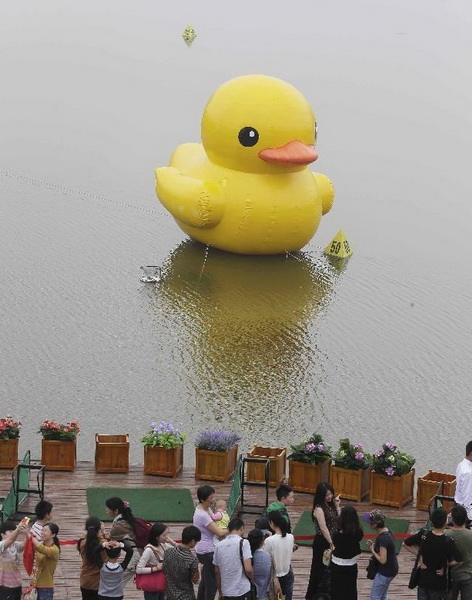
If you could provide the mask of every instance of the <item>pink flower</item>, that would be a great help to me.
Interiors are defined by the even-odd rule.
[[[393,476],[395,473],[395,469],[392,467],[387,467],[385,470],[385,474],[388,476]]]
[[[361,452],[356,452],[354,456],[356,460],[360,461],[364,458],[364,454]]]

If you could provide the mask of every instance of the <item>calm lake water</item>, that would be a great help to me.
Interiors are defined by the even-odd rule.
[[[372,452],[384,441],[393,441],[417,458],[418,471],[454,469],[472,435],[469,420],[472,379],[471,181],[472,131],[472,5],[469,0],[366,0],[300,1],[289,6],[283,2],[153,2],[0,0],[0,277],[0,313],[1,417],[10,412],[24,422],[20,448],[40,457],[39,423],[46,418],[80,421],[79,460],[93,459],[95,432],[130,433],[133,463],[143,460],[140,439],[153,419],[171,420],[189,434],[185,462],[193,464],[193,438],[203,427],[230,427],[243,433],[243,451],[255,443],[286,446],[317,430],[333,447],[345,435]],[[256,72],[281,77],[301,90],[314,108],[319,124],[319,158],[315,169],[330,176],[336,188],[335,204],[311,243],[298,255],[262,258],[232,256],[189,242],[154,196],[154,167],[165,165],[176,145],[198,140],[201,115],[208,98],[221,83],[237,75]],[[330,263],[321,251],[341,227],[356,252],[341,269]],[[140,265],[161,264],[164,276],[158,285],[140,283]],[[199,36],[189,49],[180,34],[191,23]]]

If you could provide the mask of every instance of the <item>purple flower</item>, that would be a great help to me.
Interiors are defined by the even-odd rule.
[[[314,452],[316,448],[314,443],[307,443],[305,447],[305,451],[309,453]]]
[[[323,452],[325,448],[325,445],[322,443],[318,443],[317,445],[317,449],[319,452]]]
[[[392,443],[391,442],[387,442],[385,445],[389,450],[394,451],[396,450],[396,446]]]
[[[354,456],[356,460],[360,461],[363,460],[364,456],[365,455],[361,452],[356,452]]]
[[[382,457],[384,454],[384,450],[382,449],[378,449],[374,454],[375,457],[378,458]]]
[[[385,470],[385,474],[388,476],[393,476],[395,473],[395,469],[392,467],[387,467]]]
[[[362,445],[360,444],[354,444],[353,446],[354,450],[356,450],[361,451],[362,449]]]
[[[195,440],[195,446],[198,448],[222,452],[235,447],[241,439],[241,436],[235,432],[223,430],[207,430],[200,433]]]

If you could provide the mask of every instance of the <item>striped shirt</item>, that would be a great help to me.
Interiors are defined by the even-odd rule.
[[[164,555],[163,569],[167,579],[167,583],[166,600],[195,600],[195,594],[192,579],[198,572],[198,560],[188,547],[178,546],[169,548]]]
[[[35,521],[31,527],[30,532],[30,534],[34,537],[39,541],[43,540],[42,539],[42,536],[43,524],[38,521]]]
[[[21,563],[23,547],[23,543],[15,541],[9,547],[5,548],[4,541],[0,541],[0,586],[12,588],[21,586],[22,581],[21,574],[19,567]]]

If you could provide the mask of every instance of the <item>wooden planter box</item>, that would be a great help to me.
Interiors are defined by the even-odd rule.
[[[332,465],[330,471],[330,482],[335,491],[336,495],[340,495],[341,498],[360,502],[370,494],[370,467],[365,469],[359,470],[346,469]]]
[[[371,472],[371,503],[401,508],[413,500],[414,476],[414,468],[410,473],[400,476],[388,476]]]
[[[116,435],[102,434],[95,434],[95,471],[99,473],[128,473],[129,469],[129,434]]]
[[[329,482],[329,473],[330,463],[329,459],[321,463],[314,465],[307,463],[289,460],[289,468],[290,474],[289,478],[290,486],[296,491],[304,492],[313,494],[319,482],[324,481]]]
[[[13,469],[17,465],[18,461],[18,454],[19,438],[15,438],[13,439],[0,439],[0,468],[9,469]]]
[[[183,445],[172,449],[167,449],[163,447],[155,446],[146,446],[144,449],[144,464],[143,473],[147,475],[157,475],[169,477],[175,477],[182,471],[183,465]]]
[[[430,470],[424,477],[418,478],[417,483],[417,489],[416,510],[429,510],[429,505],[432,498],[437,494],[448,496],[454,496],[456,485],[456,479],[455,475],[438,472]],[[449,511],[455,503],[446,501],[442,503],[445,510]]]
[[[286,471],[286,448],[268,447],[254,446],[247,455],[248,458],[262,458],[269,459],[270,463],[269,468],[269,485],[272,487],[279,487],[281,480],[285,477]],[[247,463],[247,469],[246,480],[253,482],[265,482],[265,464]]]
[[[238,446],[225,452],[218,452],[196,448],[196,457],[195,478],[206,480],[226,482],[235,473],[237,461]]]
[[[77,452],[77,447],[76,440],[50,440],[42,439],[42,448],[41,463],[45,466],[46,470],[61,471],[74,471],[76,462]]]

